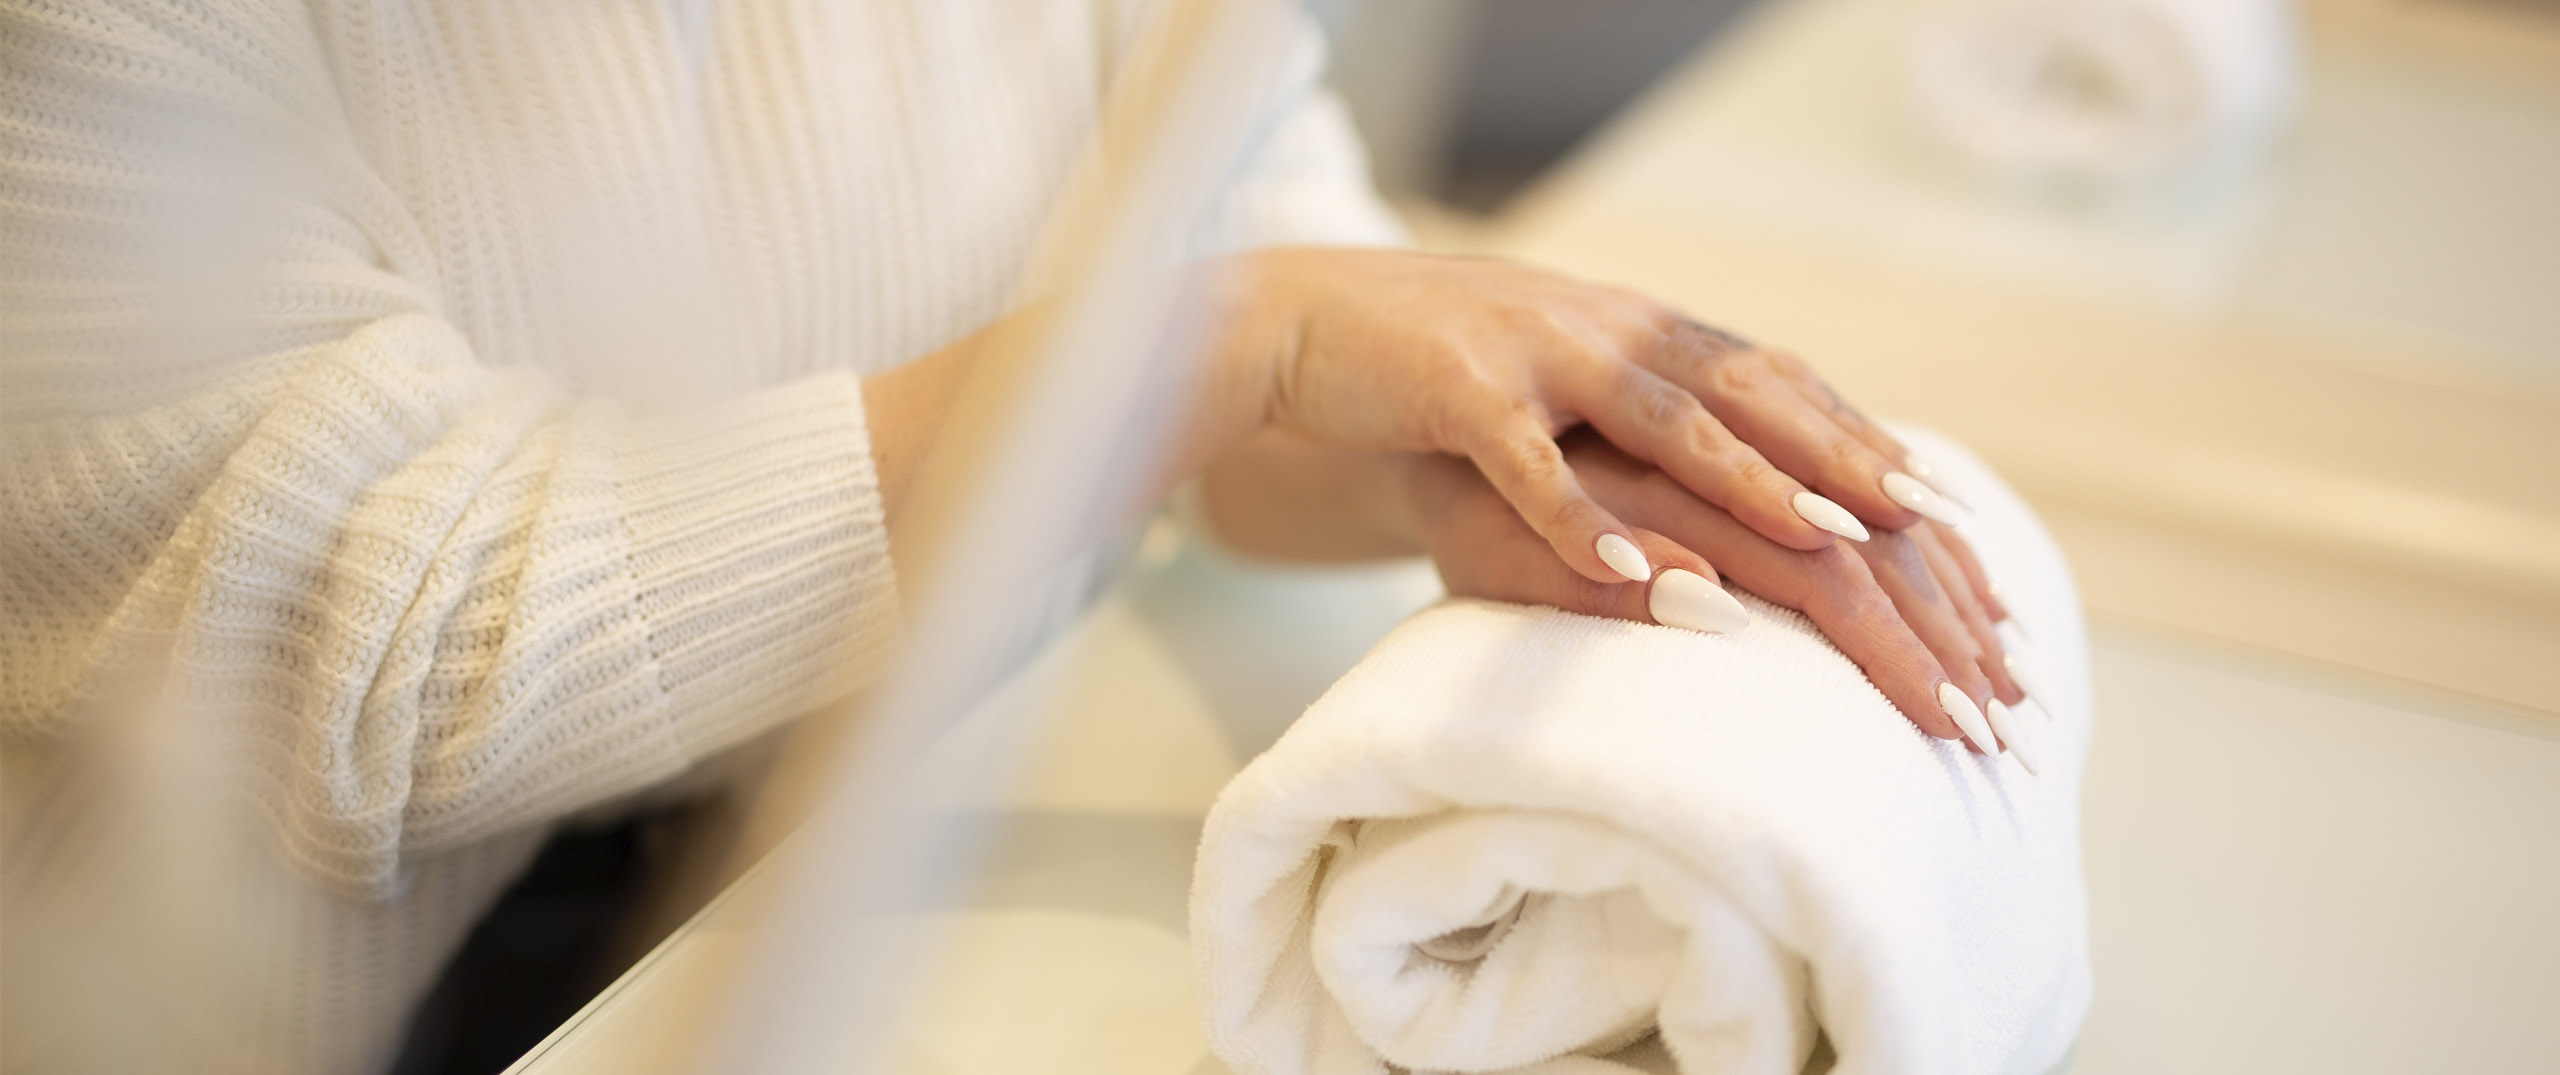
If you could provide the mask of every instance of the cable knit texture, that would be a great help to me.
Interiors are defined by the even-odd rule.
[[[166,679],[244,765],[287,882],[264,898],[261,939],[222,973],[240,1020],[235,1050],[194,1053],[204,1069],[360,1071],[380,1063],[407,1006],[556,819],[638,791],[873,678],[894,638],[897,606],[858,377],[932,350],[1003,314],[1039,221],[1081,143],[1137,13],[1111,2],[459,0],[0,0],[0,698],[8,893],[38,892],[61,861],[68,767],[114,689]],[[1200,232],[1204,246],[1393,241],[1336,105],[1307,95]],[[37,1033],[51,992],[10,969],[0,1067],[78,1070],[83,1044],[66,1022]]]

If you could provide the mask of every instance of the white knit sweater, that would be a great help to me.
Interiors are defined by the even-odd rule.
[[[896,601],[856,377],[925,353],[996,318],[1014,301],[1033,229],[1076,153],[1138,14],[1108,0],[541,0],[0,0],[0,742],[0,899],[0,1070],[113,1068],[115,1039],[197,1003],[220,1032],[186,1051],[203,1070],[359,1071],[380,1065],[409,1005],[557,818],[643,789],[862,683],[894,631]],[[168,668],[191,720],[205,720],[268,829],[254,908],[212,925],[235,943],[190,948],[205,974],[93,967],[95,951],[156,952],[72,881],[81,756],[105,749],[109,691]],[[1337,108],[1309,94],[1201,231],[1203,246],[1393,240]],[[92,907],[86,933],[45,912],[57,903]],[[98,996],[132,1012],[88,1026]]]

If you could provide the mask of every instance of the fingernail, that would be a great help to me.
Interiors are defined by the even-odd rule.
[[[2034,649],[2033,639],[2022,623],[2014,614],[1995,624],[1995,632],[2004,646],[2009,650],[2029,651]]]
[[[1663,625],[1713,634],[1731,633],[1749,625],[1750,615],[1736,598],[1699,574],[1677,568],[1666,570],[1653,581],[1649,596],[1649,609],[1656,622]]]
[[[1938,700],[1944,713],[1956,722],[1965,737],[1986,754],[1998,754],[1998,748],[1990,733],[1982,712],[1969,697],[1950,682],[1942,680],[1938,687]]]
[[[1885,473],[1880,483],[1882,491],[1892,500],[1933,520],[1949,526],[1962,525],[1963,515],[1951,502],[1908,474],[1897,471]]]
[[[2030,697],[2046,698],[2050,697],[2039,677],[2028,662],[2020,661],[2014,653],[2003,653],[2004,668],[2012,682]]]
[[[1833,501],[1809,491],[1796,493],[1791,502],[1794,509],[1801,518],[1822,529],[1854,541],[1867,541],[1870,534],[1860,521],[1845,508]]]
[[[2040,766],[2039,749],[2025,722],[2014,717],[2010,708],[1998,700],[1994,699],[1985,706],[1985,712],[1992,731],[2030,775],[2038,775]]]
[[[1627,538],[1616,534],[1604,534],[1596,542],[1596,554],[1611,568],[1630,581],[1643,582],[1652,576],[1649,562],[1637,546]]]

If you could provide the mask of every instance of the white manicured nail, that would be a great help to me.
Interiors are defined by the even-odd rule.
[[[1642,582],[1651,577],[1651,569],[1648,561],[1639,548],[1628,538],[1615,534],[1604,534],[1596,542],[1596,554],[1611,568],[1630,581]]]
[[[2010,679],[2027,695],[2038,698],[2050,698],[2039,677],[2033,670],[2029,662],[2020,661],[2015,653],[2003,653],[2004,667]]]
[[[1666,570],[1653,580],[1649,596],[1649,609],[1656,622],[1663,625],[1713,634],[1722,634],[1740,630],[1750,623],[1750,615],[1737,599],[1699,574],[1677,568]]]
[[[1933,520],[1949,526],[1960,526],[1964,520],[1962,512],[1950,501],[1908,474],[1897,471],[1885,474],[1880,482],[1881,489],[1892,500]]]
[[[2031,776],[2039,773],[2039,749],[2026,722],[2016,717],[2007,705],[1994,698],[1984,708],[1991,730]]]
[[[1824,530],[1855,541],[1867,541],[1870,533],[1853,514],[1837,503],[1814,493],[1807,491],[1795,494],[1791,502],[1794,509],[1801,518]]]
[[[1943,712],[1956,722],[1966,738],[1985,753],[1996,755],[1998,751],[1997,743],[1992,737],[1983,713],[1967,695],[1950,682],[1941,681],[1938,688],[1938,700]]]
[[[2032,635],[2026,629],[2023,624],[2013,613],[2010,617],[1995,624],[1995,632],[2004,646],[2010,651],[2031,651],[2034,647]]]

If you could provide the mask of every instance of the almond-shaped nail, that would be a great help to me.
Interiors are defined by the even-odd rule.
[[[2004,667],[2011,681],[2030,697],[2050,698],[2038,674],[2034,671],[2030,662],[2020,661],[2015,653],[2003,653]]]
[[[1867,541],[1870,535],[1864,525],[1849,511],[1834,501],[1806,490],[1795,494],[1791,502],[1796,513],[1807,522],[1827,531],[1854,541]]]
[[[1967,695],[1950,682],[1942,680],[1938,686],[1937,695],[1942,711],[1956,723],[1966,738],[1986,754],[1996,755],[1999,751],[1996,741],[1992,737],[1983,713]]]
[[[1643,582],[1652,576],[1649,562],[1639,548],[1629,539],[1617,534],[1604,534],[1597,541],[1595,547],[1597,555],[1612,569],[1630,581]]]
[[[1984,708],[1991,730],[2030,775],[2038,775],[2040,767],[2040,749],[2028,724],[2015,716],[2008,706],[1994,698]]]
[[[1683,569],[1667,569],[1654,579],[1649,594],[1649,609],[1657,624],[1713,634],[1731,633],[1749,625],[1750,617],[1744,606],[1729,593],[1700,575]]]
[[[1963,514],[1953,503],[1908,474],[1897,471],[1885,474],[1880,482],[1881,489],[1893,501],[1944,525],[1959,526],[1964,522]]]

